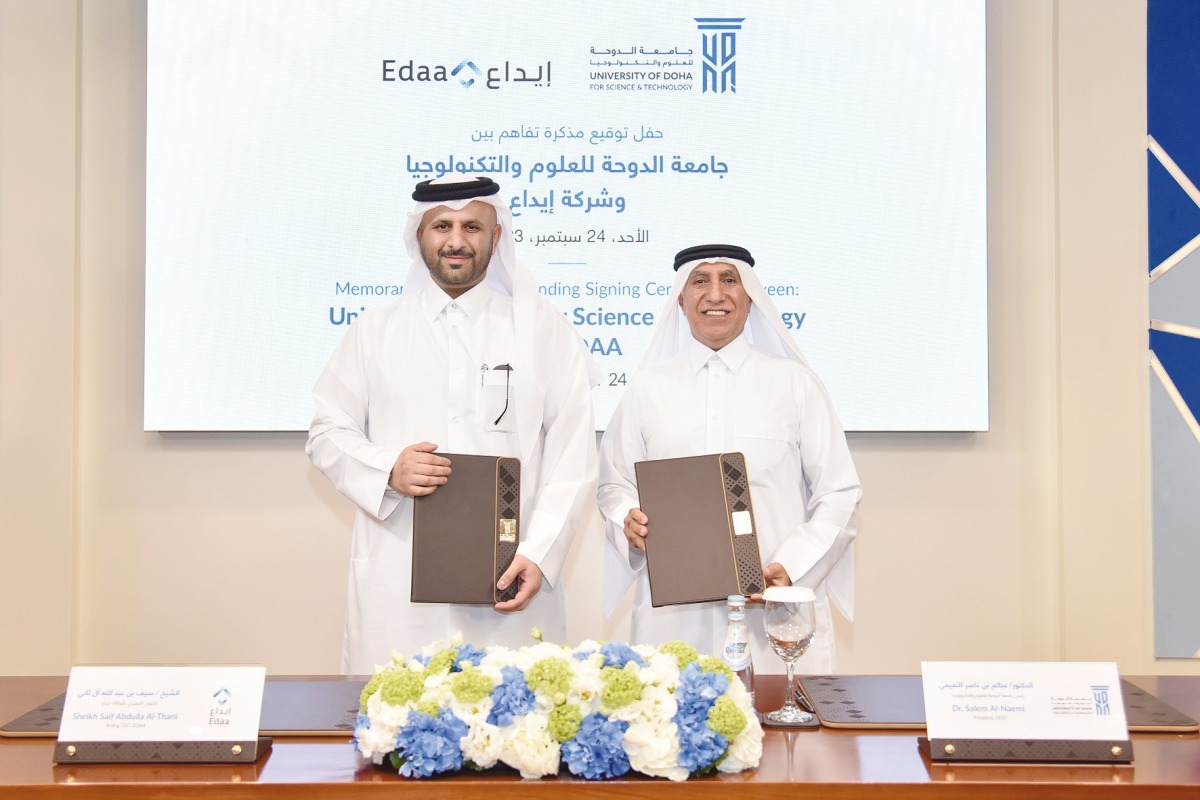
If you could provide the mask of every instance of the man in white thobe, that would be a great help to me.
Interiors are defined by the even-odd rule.
[[[635,581],[631,639],[642,644],[684,639],[703,653],[720,654],[726,622],[724,601],[652,608],[645,560],[645,538],[654,536],[654,522],[639,509],[634,464],[640,461],[736,451],[745,454],[764,576],[768,585],[803,585],[815,590],[817,632],[809,651],[796,663],[799,672],[826,673],[835,669],[830,599],[851,619],[853,605],[853,542],[861,489],[843,431],[826,390],[783,326],[779,314],[752,270],[754,259],[746,249],[730,245],[703,245],[682,250],[675,258],[676,279],[642,365],[621,400],[601,443],[598,498],[610,547],[606,571],[606,595],[609,607]],[[778,671],[783,663],[771,652],[762,631],[761,604],[748,605],[753,661],[758,671]]]
[[[342,662],[343,672],[368,675],[395,650],[410,655],[425,644],[461,633],[470,644],[528,645],[534,626],[550,641],[565,641],[565,616],[561,570],[572,539],[574,522],[595,491],[596,459],[591,399],[592,365],[579,337],[553,305],[538,295],[532,274],[516,259],[509,208],[496,196],[500,188],[488,178],[423,181],[412,195],[417,204],[408,219],[404,240],[412,261],[400,299],[362,313],[345,334],[313,389],[316,411],[306,449],[313,462],[358,508],[354,524]],[[452,463],[441,452],[520,457],[522,474],[520,542],[514,562],[496,584],[501,590],[521,580],[515,599],[491,606],[410,603],[413,501],[453,479]]]

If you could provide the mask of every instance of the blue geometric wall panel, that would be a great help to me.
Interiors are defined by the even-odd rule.
[[[1151,329],[1150,334],[1150,348],[1163,366],[1194,417],[1200,420],[1200,339]]]
[[[1166,320],[1200,330],[1200,304],[1196,300],[1200,295],[1200,250],[1194,250],[1169,270],[1162,273],[1149,286],[1150,318],[1154,320]]]
[[[1200,339],[1150,328],[1149,345],[1189,409],[1182,414],[1154,369],[1150,373],[1155,656],[1200,658],[1200,484],[1200,442],[1188,422],[1200,413]],[[1200,0],[1147,0],[1147,45],[1148,273],[1197,235],[1197,208],[1180,184],[1200,185]],[[1165,272],[1149,279],[1150,320],[1196,329],[1200,297],[1197,254],[1191,253]],[[1150,149],[1152,139],[1177,166],[1184,176],[1176,182]]]
[[[1196,116],[1200,103],[1200,45],[1197,36],[1200,31],[1200,3],[1193,0],[1149,0],[1147,11],[1147,77],[1149,90],[1147,108],[1149,132],[1185,173],[1195,182],[1200,173],[1200,139],[1197,135]]]
[[[1147,151],[1148,165],[1149,241],[1149,269],[1152,270],[1200,233],[1200,208],[1152,153]]]
[[[1200,496],[1194,478],[1200,472],[1200,444],[1192,434],[1164,388],[1151,374],[1151,421],[1157,436],[1152,455],[1154,486],[1152,511],[1156,529],[1156,538],[1153,556],[1156,625],[1154,631],[1155,651],[1158,656],[1190,657],[1200,648],[1200,582],[1196,576],[1196,565],[1200,564],[1200,535],[1195,534],[1200,516]],[[1194,533],[1171,538],[1167,547],[1159,535],[1164,530]]]

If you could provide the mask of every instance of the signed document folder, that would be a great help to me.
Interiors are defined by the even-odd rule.
[[[635,466],[640,506],[649,519],[649,534],[646,539],[646,557],[653,607],[724,599],[733,594],[748,595],[763,592],[764,584],[747,472],[742,453],[728,453],[638,462]]]
[[[470,604],[492,604],[512,599],[518,588],[517,580],[502,592],[496,589],[496,582],[513,560],[519,543],[520,493],[520,463],[518,458],[440,453],[451,461],[451,474],[448,481],[430,494],[415,498],[413,514],[413,547],[411,602]]]

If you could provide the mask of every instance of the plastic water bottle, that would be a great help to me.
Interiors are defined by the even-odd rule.
[[[754,675],[748,629],[745,612],[745,598],[740,595],[730,595],[727,599],[728,617],[722,656],[724,662],[735,675],[743,682],[753,701],[754,693],[753,681]]]

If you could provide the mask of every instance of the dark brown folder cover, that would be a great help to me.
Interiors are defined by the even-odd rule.
[[[451,474],[447,482],[428,495],[415,498],[413,516],[413,556],[411,602],[467,604],[491,604],[513,599],[519,586],[516,581],[501,593],[495,583],[513,561],[519,543],[520,463],[517,458],[443,453],[451,462]]]
[[[639,462],[635,464],[640,506],[649,519],[649,534],[646,539],[646,558],[653,607],[726,599],[731,594],[749,595],[763,591],[763,575],[744,456],[737,452]]]

